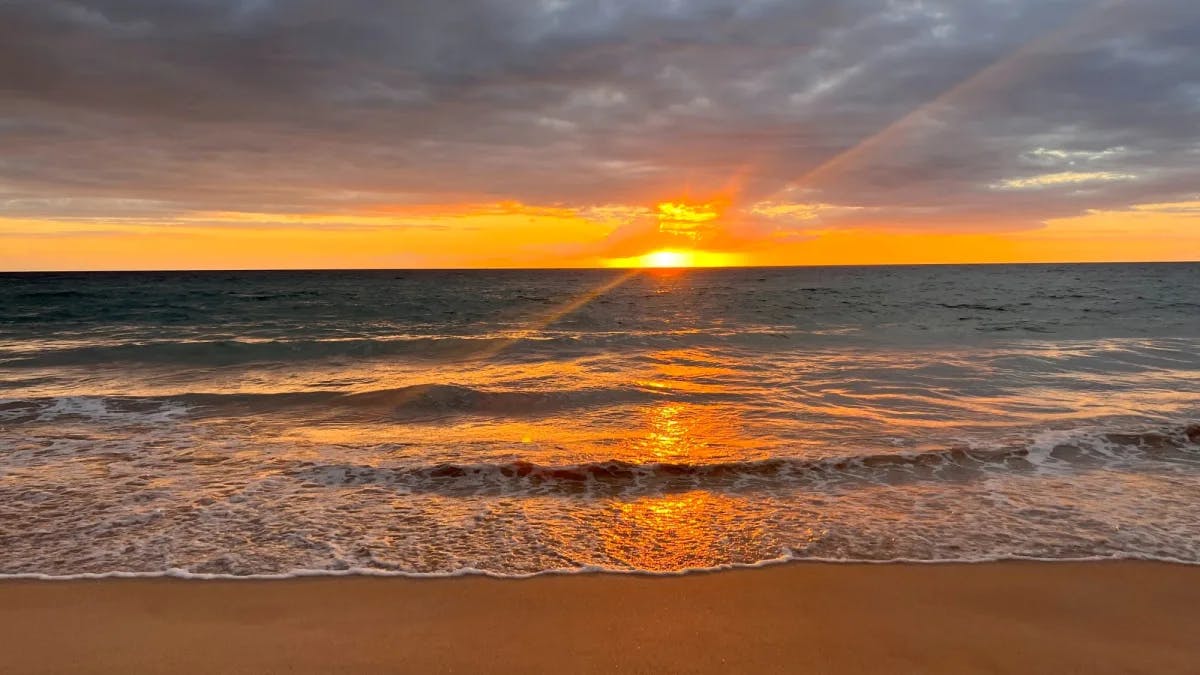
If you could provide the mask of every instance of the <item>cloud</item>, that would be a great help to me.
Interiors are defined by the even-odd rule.
[[[1072,184],[1133,180],[1138,178],[1131,174],[1120,173],[1109,171],[1080,172],[1076,171],[1062,171],[1064,172],[1047,173],[1026,177],[1005,179],[994,187],[1006,189],[1043,189],[1049,187]]]
[[[339,213],[350,227],[373,205],[522,203],[594,213],[606,247],[618,252],[680,240],[733,247],[763,246],[819,228],[858,227],[974,231],[1033,229],[1050,219],[1150,202],[1187,201],[1200,178],[1200,14],[1191,0],[954,2],[950,0],[677,0],[670,3],[488,0],[432,2],[209,0],[8,0],[0,12],[0,216],[158,219],[165,225],[197,213],[283,214],[282,222]],[[662,201],[700,205],[723,199],[719,219],[664,230],[655,210]]]

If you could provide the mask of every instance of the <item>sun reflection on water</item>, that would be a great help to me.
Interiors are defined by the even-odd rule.
[[[612,503],[609,517],[604,518],[597,524],[604,555],[631,568],[653,570],[673,570],[711,566],[717,561],[737,559],[739,550],[747,552],[748,559],[753,560],[763,550],[765,532],[746,517],[751,511],[743,498],[698,490],[687,493],[645,497]]]
[[[755,439],[746,433],[737,411],[723,406],[672,401],[649,406],[641,411],[642,424],[632,430],[628,441],[625,460],[637,463],[676,463],[699,464],[756,459],[764,456],[766,449],[762,439]]]
[[[666,404],[652,410],[650,414],[651,424],[651,429],[639,445],[651,455],[659,459],[674,459],[688,454],[688,448],[683,444],[687,438],[688,430],[678,417],[683,407],[677,404]]]

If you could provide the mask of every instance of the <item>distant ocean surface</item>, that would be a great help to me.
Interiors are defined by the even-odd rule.
[[[671,572],[797,559],[852,561],[1131,558],[1200,562],[1200,264],[1133,264],[601,271],[420,271],[0,274],[0,574],[60,576],[119,573],[209,575],[537,573],[588,570]]]

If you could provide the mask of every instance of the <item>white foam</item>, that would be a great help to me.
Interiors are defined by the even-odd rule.
[[[66,417],[77,417],[92,421],[127,421],[151,423],[163,423],[177,420],[187,415],[190,407],[178,401],[153,401],[146,399],[129,399],[124,401],[125,407],[114,405],[114,399],[102,396],[63,396],[53,398],[49,405],[40,405],[36,402],[25,399],[2,398],[0,404],[16,404],[11,410],[5,411],[5,416],[15,416],[28,414],[33,411],[24,408],[33,408],[37,421],[52,421]],[[130,404],[145,407],[130,408]]]
[[[255,581],[309,578],[369,577],[428,579],[468,577],[483,577],[499,579],[526,579],[544,576],[601,575],[660,577],[675,577],[737,570],[756,569],[788,564],[883,565],[908,564],[933,565],[971,565],[1004,562],[1071,563],[1137,561],[1192,566],[1200,566],[1200,561],[1132,553],[1119,553],[1114,555],[1059,558],[1013,555],[934,559],[905,558],[869,559],[787,556],[750,563],[731,563],[707,567],[690,567],[673,570],[624,569],[590,565],[573,568],[555,568],[526,573],[504,573],[467,567],[445,572],[418,572],[359,567],[343,569],[297,569],[286,572],[239,575],[215,573],[199,573],[177,568],[154,572],[113,571],[56,575],[37,573],[0,574],[0,580],[29,580],[52,581],[168,578],[207,581]]]

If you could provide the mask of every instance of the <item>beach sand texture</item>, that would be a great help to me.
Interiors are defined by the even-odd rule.
[[[170,579],[75,581],[8,581],[0,584],[0,671],[7,673],[369,673],[373,672],[626,673],[797,673],[1200,673],[1200,567],[1140,562],[1053,563],[1005,562],[980,564],[892,565],[798,563],[755,569],[665,577],[613,575],[546,576],[524,580],[500,579],[313,578],[282,581],[189,581]]]

